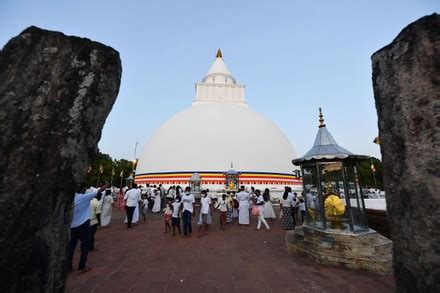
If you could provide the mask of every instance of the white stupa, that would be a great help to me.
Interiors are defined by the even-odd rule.
[[[217,190],[225,188],[225,179],[223,173],[229,169],[232,162],[235,169],[240,172],[240,185],[252,186],[262,189],[267,187],[278,190],[283,189],[286,185],[301,189],[301,184],[293,175],[294,166],[290,163],[296,155],[290,142],[280,129],[270,120],[249,108],[244,98],[245,86],[237,84],[235,79],[228,69],[219,49],[216,58],[209,71],[202,81],[195,84],[196,94],[192,106],[176,114],[155,131],[146,144],[142,155],[139,160],[135,182],[139,184],[162,184],[166,187],[173,185],[186,186],[192,174],[198,172],[202,179],[202,188]]]

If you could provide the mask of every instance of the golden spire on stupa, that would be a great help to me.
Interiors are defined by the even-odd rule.
[[[222,53],[220,49],[221,48],[219,48],[216,55],[216,58],[222,58]]]

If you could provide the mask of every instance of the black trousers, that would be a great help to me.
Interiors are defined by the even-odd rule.
[[[86,266],[87,258],[90,247],[90,241],[91,237],[90,230],[90,219],[85,222],[77,227],[70,229],[71,233],[70,232],[70,237],[68,249],[68,268],[69,270],[73,268],[73,257],[74,253],[78,240],[82,241],[80,246],[81,250],[80,261],[79,260],[78,270],[82,269]]]
[[[192,233],[192,227],[191,223],[192,219],[192,214],[190,211],[186,210],[182,213],[183,227],[184,236]]]
[[[132,226],[132,222],[134,211],[136,207],[135,206],[133,207],[126,206],[127,222],[127,228],[131,228]]]
[[[94,245],[95,241],[95,236],[97,229],[99,225],[100,224],[95,224],[90,226],[90,236],[91,234],[90,241],[90,251],[94,250],[95,249]]]

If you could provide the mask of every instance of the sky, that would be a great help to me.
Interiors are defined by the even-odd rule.
[[[249,107],[274,121],[290,140],[298,156],[302,156],[312,146],[318,127],[318,108],[322,107],[327,127],[340,145],[354,153],[380,157],[380,147],[372,142],[378,133],[376,112],[371,77],[371,55],[392,41],[405,26],[423,16],[440,11],[440,0],[388,1],[365,0],[353,1],[257,1],[190,1],[101,1],[42,1],[2,0],[0,4],[0,48],[9,40],[31,25],[91,39],[108,45],[119,51],[123,68],[121,87],[117,100],[105,124],[99,146],[100,150],[116,159],[125,158],[131,160],[138,141],[137,158],[148,139],[157,128],[176,113],[190,106],[195,96],[194,84],[203,78],[214,60],[217,48],[221,48],[225,61],[238,83],[246,85],[246,99]]]

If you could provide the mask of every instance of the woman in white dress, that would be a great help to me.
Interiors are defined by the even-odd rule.
[[[240,191],[237,195],[237,199],[239,203],[239,224],[242,225],[249,225],[249,209],[250,203],[249,205],[250,194],[245,191],[244,190],[244,186],[242,186]]]
[[[114,202],[113,198],[111,194],[111,190],[106,190],[102,200],[101,215],[101,226],[108,226],[111,220],[112,213],[112,209],[114,206]]]
[[[263,194],[263,197],[265,202],[263,214],[265,219],[266,218],[275,219],[276,217],[271,200],[270,195],[269,189],[267,188],[266,188]]]
[[[161,198],[159,193],[158,190],[154,190],[154,194],[155,196],[154,201],[154,205],[152,209],[153,214],[154,213],[161,212]]]

